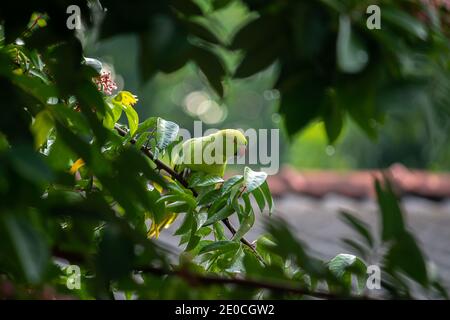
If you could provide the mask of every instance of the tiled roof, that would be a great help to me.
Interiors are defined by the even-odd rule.
[[[289,167],[283,167],[278,174],[268,178],[269,185],[274,196],[281,196],[285,194],[291,193],[307,195],[315,197],[321,197],[331,193],[337,194],[353,198],[369,198],[374,196],[374,190],[373,186],[375,178],[382,179],[383,175],[389,178],[399,196],[410,195],[438,200],[446,198],[450,198],[450,173],[439,173],[420,170],[409,169],[400,164],[396,164],[387,169],[379,170],[349,171],[331,171],[327,170],[313,171],[299,171]]]

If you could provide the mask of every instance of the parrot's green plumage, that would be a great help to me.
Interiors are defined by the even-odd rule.
[[[175,171],[180,172],[187,168],[194,172],[202,172],[207,174],[223,176],[226,168],[227,159],[237,155],[240,149],[247,145],[247,140],[243,134],[239,131],[234,129],[225,129],[210,135],[202,137],[189,139],[182,143],[180,152],[176,154],[173,160]]]

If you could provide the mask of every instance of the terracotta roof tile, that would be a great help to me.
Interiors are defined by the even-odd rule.
[[[317,197],[321,197],[329,193],[333,193],[357,199],[370,197],[374,197],[375,193],[373,187],[374,179],[382,179],[383,175],[389,178],[399,196],[410,195],[439,200],[445,198],[450,198],[450,173],[437,173],[419,170],[411,170],[399,164],[396,164],[385,170],[376,170],[350,171],[346,172],[325,170],[317,171],[299,171],[287,166],[282,168],[279,174],[269,177],[268,182],[274,196],[281,196],[288,193],[297,193]]]

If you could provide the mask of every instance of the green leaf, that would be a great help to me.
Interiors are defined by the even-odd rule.
[[[111,129],[113,129],[118,120],[119,120],[122,113],[122,108],[119,104],[107,102],[107,106],[109,107],[110,111],[106,112],[105,116],[103,120],[103,124],[106,128]]]
[[[125,113],[128,120],[128,124],[130,129],[130,133],[131,137],[134,136],[134,135],[137,130],[139,122],[139,117],[137,113],[133,107],[129,106],[122,105],[122,107]]]
[[[197,246],[199,243],[202,237],[197,235],[196,234],[197,229],[196,227],[191,229],[191,232],[189,240],[185,250],[188,251],[194,250]],[[196,223],[193,224],[196,226]]]
[[[269,46],[273,43],[269,41],[278,36],[281,29],[282,24],[280,20],[270,15],[266,15],[258,18],[248,23],[239,29],[234,36],[231,44],[230,49],[234,50],[243,49],[248,50],[255,49],[259,49],[263,50],[267,46]]]
[[[244,193],[242,194],[242,198],[244,201],[244,210],[246,214],[247,214],[253,209],[252,204],[250,200],[250,193]]]
[[[197,226],[197,230],[199,230],[201,228],[202,228],[208,217],[208,212],[204,209],[196,213],[194,213],[194,218],[195,216]]]
[[[237,184],[231,188],[230,192],[223,195],[222,197],[225,197],[228,205],[232,204],[236,199],[238,195],[238,194],[247,195],[246,193],[242,193],[241,186],[240,184]]]
[[[178,134],[179,128],[179,127],[176,123],[169,121],[167,121],[161,118],[157,118],[157,129],[156,134],[157,146],[160,151],[161,151],[167,148],[170,144],[176,140]]]
[[[243,273],[244,269],[242,262],[244,256],[244,252],[242,247],[239,243],[238,246],[220,255],[218,259],[216,264],[219,270],[224,272],[228,272],[234,274]]]
[[[201,39],[209,42],[215,44],[221,44],[220,40],[208,29],[202,25],[196,22],[192,21],[188,22],[187,23],[187,28],[190,33],[196,36]]]
[[[213,7],[216,11],[224,8],[230,4],[230,3],[235,0],[213,0]]]
[[[257,172],[252,170],[248,167],[244,167],[244,184],[246,188],[246,192],[249,193],[251,192],[262,185],[265,181],[267,177],[267,173],[263,172]]]
[[[208,50],[197,47],[193,47],[192,52],[192,58],[199,67],[206,77],[211,85],[219,96],[223,98],[224,92],[222,81],[226,74],[226,71],[220,58],[215,54]]]
[[[234,75],[235,78],[246,78],[264,70],[275,62],[284,48],[285,43],[282,38],[277,38],[268,46],[264,48],[256,48],[248,51],[240,63],[235,72]]]
[[[214,234],[216,240],[227,240],[227,238],[225,234],[223,225],[221,223],[217,222],[213,224]]]
[[[243,181],[243,176],[241,175],[237,175],[230,178],[224,182],[221,188],[222,194],[224,194],[230,191],[232,187]]]
[[[234,209],[228,206],[225,206],[219,210],[207,219],[203,226],[207,226],[212,224],[216,222],[224,219],[230,216],[234,211]]]
[[[187,211],[192,208],[188,202],[184,201],[176,201],[166,205],[166,209],[174,213],[182,213]]]
[[[53,98],[58,96],[55,87],[51,85],[46,84],[40,79],[36,77],[30,77],[25,75],[15,76],[15,74],[12,78],[13,83],[14,83],[25,92],[33,97],[39,101],[44,105],[46,105],[49,98]]]
[[[20,145],[20,146],[12,148],[9,155],[11,164],[23,178],[38,184],[46,185],[52,181],[54,177],[54,173],[50,169],[44,160],[44,156],[42,154],[34,152],[33,148],[29,148],[25,145]]]
[[[47,162],[49,166],[55,169],[63,171],[70,167],[70,160],[77,159],[77,158],[64,143],[58,136],[51,145],[48,151]]]
[[[361,42],[352,31],[350,16],[342,15],[339,20],[339,28],[337,40],[337,63],[340,70],[346,73],[358,73],[366,66],[369,60],[368,52],[364,47]]]
[[[198,205],[200,206],[209,205],[218,199],[221,195],[221,190],[219,189],[213,189],[201,195],[198,199]]]
[[[192,212],[187,212],[189,213],[186,213],[182,223],[181,224],[179,228],[175,231],[174,235],[182,235],[190,231],[193,221],[194,218]]]
[[[369,226],[363,221],[352,215],[346,212],[342,211],[340,214],[341,219],[347,224],[354,230],[360,234],[369,246],[371,249],[373,246],[374,242],[371,234],[369,230]]]
[[[188,41],[188,35],[184,27],[167,15],[161,14],[155,14],[150,21],[146,18],[146,25],[150,24],[146,33],[140,30],[139,37],[139,67],[140,77],[142,81],[146,81],[158,71],[168,73],[173,72],[183,67],[189,60],[192,48]]]
[[[89,66],[93,68],[99,73],[101,72],[102,68],[102,63],[98,60],[93,58],[89,58],[85,57],[84,59],[84,63]]]
[[[348,267],[352,266],[353,264],[357,263],[358,259],[356,256],[348,254],[339,254],[336,256],[328,262],[328,267],[338,278],[342,278],[347,271]]]
[[[49,253],[48,246],[43,237],[30,225],[28,221],[16,215],[4,215],[1,219],[4,225],[5,231],[13,247],[18,259],[21,268],[27,280],[31,283],[35,284],[41,281],[49,261],[50,254]]]
[[[230,47],[234,50],[239,49],[245,49],[245,54],[243,59],[240,63],[235,72],[234,76],[238,78],[245,78],[263,70],[272,64],[286,48],[286,43],[283,30],[283,24],[281,20],[273,15],[264,15],[250,22],[240,29],[234,37]]]
[[[400,270],[413,279],[422,285],[427,286],[428,284],[428,278],[426,264],[423,255],[414,238],[410,233],[405,232],[395,240],[386,257],[386,264],[388,269],[395,270]]]
[[[383,20],[384,20],[395,26],[416,37],[422,40],[426,40],[428,36],[428,33],[426,28],[418,19],[413,17],[407,13],[403,11],[391,7],[389,8],[383,8],[381,16]]]
[[[218,183],[222,183],[224,181],[222,177],[215,175],[208,175],[200,174],[199,176],[190,183],[190,187],[204,187],[214,185]]]
[[[237,249],[239,247],[239,243],[234,241],[217,241],[203,247],[200,251],[199,253],[202,254],[213,251],[218,251],[222,254],[227,252],[233,250]]]
[[[262,191],[268,205],[269,209],[269,214],[271,214],[273,210],[273,199],[268,185],[267,180],[260,186],[261,191]]]
[[[339,109],[347,112],[353,119],[366,133],[370,138],[375,139],[377,136],[377,130],[370,122],[374,120],[378,122],[382,122],[382,111],[377,106],[376,102],[379,88],[383,85],[385,74],[385,70],[376,66],[376,64],[371,64],[360,73],[352,75],[341,75],[337,81],[334,101]]]
[[[157,117],[149,117],[151,118],[147,118],[146,120],[139,124],[136,134],[141,134],[155,128],[157,124],[159,118]]]
[[[388,180],[386,178],[385,183],[385,190],[381,186],[380,181],[377,180],[375,183],[375,187],[377,195],[378,204],[381,212],[382,222],[381,220],[382,230],[382,240],[386,241],[395,239],[401,236],[405,233],[405,228],[402,213],[400,208],[396,197],[392,190],[391,186]]]
[[[254,189],[251,193],[255,199],[259,208],[261,212],[262,213],[265,207],[265,199],[263,194],[260,188],[259,187],[255,189]]]
[[[137,137],[136,141],[134,145],[137,149],[141,149],[144,145],[144,144],[148,143],[150,138],[151,134],[150,132],[146,132],[139,134],[138,139]]]
[[[304,128],[313,120],[320,116],[321,107],[323,105],[327,87],[324,79],[320,78],[312,71],[305,71],[300,78],[288,78],[280,84],[281,97],[281,103],[279,112],[283,116],[284,124],[289,135],[291,136],[295,134],[300,130]]]
[[[351,275],[354,274],[357,276],[358,282],[358,287],[360,291],[364,288],[366,277],[366,272],[367,268],[364,262],[356,256],[348,254],[339,254],[328,262],[328,267],[332,274],[345,285],[348,290],[351,288]]]
[[[366,258],[368,255],[368,250],[361,244],[351,239],[345,238],[341,240],[345,245],[358,253],[362,258]]]
[[[203,13],[201,9],[198,4],[191,0],[171,0],[170,2],[173,7],[185,15],[189,16],[193,16],[202,15]]]
[[[160,193],[155,189],[152,190],[147,193],[149,197],[154,204],[151,211],[149,212],[151,216],[152,221],[157,224],[161,223],[166,213],[165,208],[165,202],[163,201],[159,201],[161,198]]]
[[[53,118],[48,110],[43,110],[37,114],[31,126],[31,130],[34,136],[35,142],[35,148],[38,149],[47,141],[47,138],[54,126],[54,122]]]
[[[437,291],[441,298],[445,300],[449,300],[450,298],[446,288],[445,287],[442,283],[442,281],[435,280],[432,284],[431,284],[433,288]]]
[[[100,277],[107,281],[122,278],[131,271],[134,255],[133,244],[130,238],[116,226],[111,225],[107,227],[104,231],[98,247],[98,254],[96,257],[96,262]]]
[[[329,144],[333,144],[337,139],[342,131],[343,123],[343,113],[340,109],[338,105],[333,101],[329,101],[329,103],[326,103],[326,107],[323,116],[324,122]],[[328,99],[331,100],[331,97]]]
[[[325,271],[325,267],[321,261],[309,255],[304,244],[296,238],[287,223],[279,218],[275,219],[270,219],[270,221],[266,221],[265,226],[272,237],[275,244],[267,246],[266,249],[286,260],[294,257],[296,264],[312,276],[323,278],[326,274]]]
[[[240,227],[239,228],[233,237],[233,240],[238,241],[249,231],[254,224],[255,220],[255,215],[253,210],[250,210],[250,211],[246,216],[241,219]]]

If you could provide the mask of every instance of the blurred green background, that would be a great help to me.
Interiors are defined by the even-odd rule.
[[[190,131],[194,120],[202,120],[204,128],[256,128],[280,128],[282,132],[281,136],[280,157],[281,161],[300,169],[333,169],[342,170],[368,168],[385,168],[394,163],[401,163],[410,168],[421,168],[441,171],[450,169],[449,112],[440,112],[431,106],[431,102],[412,86],[393,93],[389,97],[383,124],[372,121],[371,125],[375,127],[383,125],[383,130],[379,131],[377,139],[371,139],[346,115],[342,134],[334,145],[329,145],[323,123],[319,122],[313,123],[289,140],[283,130],[282,120],[278,112],[280,93],[272,88],[279,70],[276,63],[264,71],[252,77],[240,80],[225,80],[225,98],[221,100],[210,87],[198,69],[191,63],[178,71],[170,74],[159,73],[143,86],[139,80],[139,72],[138,41],[135,36],[128,35],[115,37],[108,40],[97,42],[94,37],[85,39],[85,49],[89,56],[97,58],[114,67],[113,71],[120,89],[131,91],[139,97],[139,102],[136,108],[141,118],[156,115],[176,122]],[[236,1],[220,10],[213,12],[206,1],[199,1],[205,11],[209,13],[200,22],[213,30],[217,37],[228,43],[238,29],[253,17],[242,3]],[[229,70],[234,70],[241,58],[239,52],[219,51]],[[171,31],[162,29],[162,33]]]

